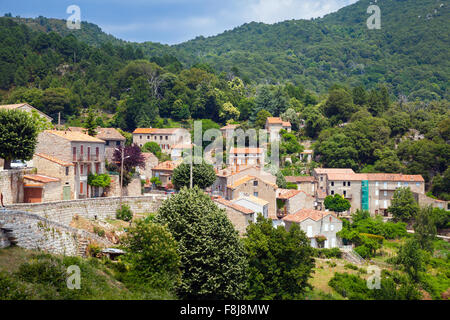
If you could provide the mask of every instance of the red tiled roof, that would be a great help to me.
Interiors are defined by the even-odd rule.
[[[349,180],[350,181],[360,181],[364,180],[375,181],[384,181],[407,182],[424,182],[423,176],[419,175],[405,175],[401,174],[379,173],[370,173],[366,174],[356,173],[352,174],[332,173],[328,173],[328,180],[341,181]]]
[[[172,161],[165,161],[152,168],[153,171],[157,170],[172,171],[180,165],[182,163],[179,161],[176,162]]]
[[[88,142],[105,143],[105,141],[95,137],[92,137],[88,135],[81,132],[73,131],[61,130],[63,131],[55,130],[45,130],[44,132],[52,134],[60,137],[70,141],[81,142]]]
[[[183,129],[181,128],[138,128],[132,133],[135,134],[173,134],[178,130]]]
[[[316,169],[312,169],[318,174],[326,174],[335,173],[348,174],[352,174],[356,173],[351,169],[345,168],[314,168]]]
[[[216,197],[218,198],[214,198],[213,201],[217,202],[223,205],[231,208],[242,213],[246,214],[250,214],[254,213],[254,211],[239,205],[233,203],[221,197]]]
[[[60,181],[60,179],[42,175],[36,174],[30,174],[28,175],[24,175],[24,179],[30,180],[42,183],[47,183],[56,182]]]
[[[303,182],[314,182],[315,180],[316,179],[312,176],[285,176],[286,182],[294,183]]]
[[[239,124],[229,124],[219,129],[223,131],[224,130],[230,130],[235,129],[239,127]]]
[[[265,151],[261,148],[236,148],[232,147],[229,153],[238,154],[260,154],[264,152]]]
[[[315,221],[318,221],[330,215],[334,216],[335,218],[339,219],[336,214],[335,212],[329,211],[322,211],[311,209],[302,209],[297,212],[293,214],[289,214],[285,217],[282,220],[290,222],[296,222],[298,223],[303,221],[307,219],[311,219]]]
[[[284,189],[279,189],[277,190],[278,195],[277,198],[280,199],[285,199],[283,200],[289,199],[301,193],[304,193],[306,196],[313,197],[313,196],[307,193],[302,190]]]
[[[36,153],[35,156],[37,156],[47,160],[58,164],[65,167],[71,166],[75,166],[74,165],[73,163],[66,162],[62,160],[56,158],[52,156],[41,153]]]

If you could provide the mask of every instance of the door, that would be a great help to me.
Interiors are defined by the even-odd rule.
[[[64,186],[63,189],[63,200],[70,200],[71,198],[71,187],[69,186]]]
[[[331,247],[334,248],[336,247],[336,238],[332,238],[331,241]]]
[[[27,203],[38,203],[42,202],[42,194],[43,188],[35,187],[27,187],[25,188],[24,189],[24,202]]]

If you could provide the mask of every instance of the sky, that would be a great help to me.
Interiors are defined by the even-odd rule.
[[[66,12],[69,5],[76,5],[80,8],[82,21],[86,21],[99,25],[103,31],[123,40],[138,42],[150,41],[171,44],[181,43],[201,35],[205,37],[215,35],[252,21],[268,23],[273,23],[293,19],[306,19],[320,17],[353,3],[358,0],[12,0],[0,0],[0,16],[10,12],[13,16],[30,17],[37,17],[41,15],[50,18],[66,19],[72,14]]]

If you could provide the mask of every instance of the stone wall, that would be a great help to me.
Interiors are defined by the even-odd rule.
[[[27,212],[32,213],[58,223],[69,225],[75,215],[81,216],[90,219],[115,219],[116,211],[119,207],[120,197],[109,197],[107,198],[93,198],[81,200],[75,200],[59,201],[43,203],[33,203],[8,205],[7,209]],[[123,197],[123,204],[129,205],[133,213],[143,213],[156,212],[163,201],[167,197],[163,195],[149,195],[151,196],[127,197]]]
[[[4,170],[0,170],[0,193],[2,193],[4,198],[3,200],[5,205],[23,202],[23,176],[32,172],[34,170],[29,168],[27,169],[18,169]]]
[[[142,195],[142,189],[141,182],[140,178],[133,178],[129,184],[125,187],[124,185],[123,190],[123,196],[137,197]],[[120,195],[120,179],[119,175],[110,175],[111,181],[111,183],[109,187],[106,192],[106,196],[109,197],[119,197]]]
[[[105,246],[111,246],[112,243],[92,233],[82,230],[73,228],[47,219],[37,215],[25,212],[9,211],[0,211],[0,228],[2,235],[0,235],[0,246],[1,244],[1,239],[6,240],[9,238],[11,242],[18,246],[26,249],[43,250],[55,254],[62,254],[71,256],[84,255],[87,245],[93,242]],[[3,241],[4,246],[9,244]]]

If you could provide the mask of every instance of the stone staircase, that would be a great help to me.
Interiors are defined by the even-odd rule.
[[[346,260],[354,264],[361,265],[366,263],[365,259],[364,259],[355,251],[351,248],[344,248],[340,251],[342,251],[342,257]]]
[[[89,242],[87,239],[81,238],[78,240],[78,244],[77,255],[81,257],[86,257],[87,255],[87,248],[89,244]]]
[[[7,226],[4,226],[0,225],[0,248],[5,247],[18,244],[17,243],[17,238],[15,237],[13,229]]]

